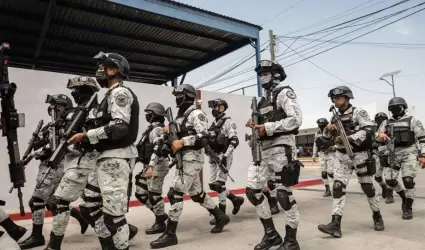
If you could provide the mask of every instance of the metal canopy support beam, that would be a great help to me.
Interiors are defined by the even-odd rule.
[[[256,59],[256,63],[255,67],[257,66],[261,59],[261,46],[259,36],[255,41]],[[262,87],[261,83],[260,78],[261,77],[257,76],[257,91],[258,97],[261,97],[262,95]]]
[[[38,57],[41,51],[47,32],[50,25],[51,15],[52,17],[53,10],[56,4],[56,0],[49,0],[49,1],[43,24],[38,40],[35,52],[33,57],[34,63],[32,66],[32,69],[35,69],[36,65],[36,60]]]
[[[177,77],[173,77],[175,78],[172,78],[171,82],[171,86],[174,87],[178,85],[178,81]]]
[[[109,0],[107,1],[122,5],[126,5],[132,7],[160,15],[165,16],[201,25],[248,37],[256,40],[259,36],[260,27],[239,22],[223,17],[192,8],[183,6],[177,6],[177,4],[170,1],[152,0]]]

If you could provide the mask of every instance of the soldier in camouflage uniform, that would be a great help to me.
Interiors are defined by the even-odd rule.
[[[14,223],[6,212],[6,211],[1,208],[0,209],[0,226],[4,228],[5,229],[7,233],[0,231],[0,249],[17,250],[21,249],[16,241],[17,241],[25,234],[27,230],[25,228]],[[0,200],[0,206],[1,206],[6,204],[4,202]]]
[[[385,143],[380,142],[375,139],[373,143],[373,151],[376,163],[377,171],[374,177],[376,182],[381,186],[382,190],[382,196],[387,204],[394,203],[393,190],[391,187],[386,184],[382,177],[383,175],[384,167],[388,167],[388,150],[386,150]],[[378,138],[378,129],[383,121],[387,120],[389,118],[384,112],[380,112],[375,115],[375,123],[377,132],[375,137]]]
[[[58,144],[60,136],[65,130],[67,125],[65,121],[69,115],[73,107],[71,99],[67,95],[60,94],[58,95],[48,96],[46,102],[50,104],[48,111],[50,116],[52,116],[52,122],[48,124],[41,129],[39,134],[36,138],[33,145],[34,152],[25,160],[34,158],[40,161],[39,169],[36,180],[37,185],[41,185],[35,187],[34,192],[29,202],[29,206],[32,213],[33,227],[31,235],[26,239],[18,244],[23,250],[45,245],[45,240],[43,233],[43,228],[45,212],[45,207],[52,211],[48,203],[53,198],[53,194],[57,188],[64,174],[64,163],[62,160],[55,170],[50,171],[42,183],[40,183],[43,177],[48,170],[47,161],[53,153],[55,145],[51,141],[55,140]],[[74,208],[71,208],[71,214],[80,222],[82,235],[88,229],[88,224],[83,220],[80,212]],[[55,128],[56,138],[52,139],[53,133],[50,132]],[[68,210],[70,210],[68,203]]]
[[[185,83],[174,88],[173,93],[176,97],[176,104],[179,109],[175,121],[180,127],[179,140],[172,141],[172,146],[173,154],[181,149],[183,164],[182,175],[180,175],[180,171],[176,171],[173,179],[171,188],[167,194],[171,207],[169,211],[166,230],[158,239],[150,243],[151,248],[156,249],[178,244],[178,240],[176,234],[177,225],[183,210],[184,201],[182,196],[188,192],[193,201],[198,203],[209,211],[214,217],[216,221],[216,225],[211,231],[211,233],[221,233],[230,220],[230,218],[220,210],[213,200],[204,192],[201,185],[199,173],[203,166],[204,160],[204,155],[202,149],[208,141],[208,131],[206,115],[202,110],[195,108],[194,103],[196,95],[196,91],[194,87]]]
[[[132,173],[138,153],[134,144],[138,136],[139,122],[139,105],[137,96],[122,82],[129,77],[130,66],[126,58],[116,53],[107,53],[99,52],[94,58],[98,66],[96,74],[96,79],[100,86],[108,89],[97,111],[98,126],[83,133],[76,134],[68,140],[70,144],[75,144],[87,139],[98,152],[95,170],[99,188],[102,196],[102,212],[94,224],[101,243],[104,248],[128,249],[130,233],[125,214],[128,210],[129,192],[131,185]]]
[[[144,166],[143,170],[135,177],[136,191],[135,195],[137,199],[154,213],[155,217],[155,222],[150,229],[145,230],[145,234],[152,234],[163,233],[167,227],[165,223],[168,217],[164,210],[164,202],[162,198],[162,193],[164,180],[169,171],[169,166],[168,153],[164,149],[166,144],[163,130],[166,112],[164,106],[159,103],[152,102],[148,104],[144,111],[146,112],[146,121],[150,124],[142,135],[137,147],[139,155],[138,162],[141,162]]]
[[[323,131],[329,123],[326,118],[321,118],[316,121],[320,130],[315,133],[315,139],[313,149],[313,161],[316,162],[316,157],[319,157],[319,161],[323,183],[325,184],[325,192],[322,197],[333,196],[330,190],[328,176],[332,179],[334,178],[334,173],[333,173],[335,157],[334,150],[334,143],[333,138],[327,138],[323,137]]]
[[[394,126],[393,132],[394,130],[395,162],[389,167],[385,168],[385,174],[386,183],[398,193],[402,199],[402,219],[409,220],[413,218],[412,206],[415,195],[415,184],[414,179],[416,176],[419,168],[417,159],[418,153],[418,149],[416,143],[418,143],[421,152],[425,152],[425,130],[422,123],[414,117],[407,114],[408,105],[404,99],[400,97],[394,97],[389,101],[388,110],[392,113],[392,117],[381,124],[379,130],[379,140],[383,142],[390,140],[389,135],[390,126]],[[406,190],[403,190],[397,180],[400,172],[401,172],[403,184]],[[420,156],[420,165],[425,167],[425,153]]]
[[[374,230],[379,231],[384,231],[384,222],[380,212],[379,201],[379,197],[373,186],[373,175],[376,171],[374,160],[371,154],[373,138],[375,133],[374,124],[365,110],[361,108],[355,107],[350,104],[350,99],[354,99],[352,91],[347,86],[340,86],[330,90],[328,96],[334,104],[337,109],[337,113],[341,121],[354,155],[354,159],[349,158],[344,147],[340,136],[335,137],[336,149],[334,167],[333,200],[332,219],[328,225],[322,224],[317,227],[322,232],[339,238],[342,236],[341,229],[341,221],[346,201],[345,190],[354,169],[362,189],[367,197],[370,207],[373,212]],[[332,116],[331,123],[323,131],[324,138],[332,138],[337,131],[336,118]]]
[[[259,125],[256,126],[260,133],[262,161],[260,166],[250,165],[248,169],[248,176],[246,184],[246,194],[248,199],[255,207],[265,230],[265,234],[261,242],[255,246],[255,250],[269,249],[277,246],[282,250],[299,250],[300,248],[296,238],[299,216],[298,206],[293,195],[292,190],[293,186],[298,183],[300,166],[300,162],[295,160],[296,156],[295,135],[302,123],[302,112],[295,93],[290,86],[278,87],[279,83],[286,79],[286,75],[282,66],[274,62],[266,60],[262,60],[255,69],[261,81],[262,86],[265,92],[258,104],[260,114]],[[277,199],[284,210],[286,221],[285,227],[286,233],[284,241],[275,228],[272,217],[269,204],[266,199],[262,191],[266,185],[271,175],[275,175],[276,179]],[[248,120],[248,126],[253,127],[251,120]]]
[[[233,160],[233,151],[239,144],[239,140],[237,136],[236,125],[230,118],[225,116],[225,112],[228,108],[228,103],[224,100],[220,98],[208,101],[209,108],[212,108],[212,114],[215,119],[209,129],[209,144],[212,150],[221,158],[220,163],[224,165],[229,171]],[[233,204],[232,214],[236,215],[244,202],[244,198],[236,196],[229,190],[226,189],[227,174],[222,171],[219,166],[210,160],[210,175],[209,186],[211,190],[218,192],[219,196],[219,209],[226,214],[226,199],[228,198]],[[210,221],[210,225],[215,225],[215,218]]]

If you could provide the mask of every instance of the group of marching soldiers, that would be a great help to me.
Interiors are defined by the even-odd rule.
[[[401,197],[401,203],[402,219],[410,221],[413,217],[413,203],[415,195],[415,178],[418,172],[419,167],[425,168],[425,130],[421,122],[407,113],[408,105],[404,98],[396,97],[389,100],[388,107],[391,117],[383,112],[377,113],[373,121],[364,109],[353,106],[349,101],[354,98],[352,91],[348,87],[342,86],[331,90],[328,95],[338,110],[331,119],[330,123],[324,118],[317,119],[318,130],[315,136],[313,160],[318,156],[325,190],[324,197],[333,196],[333,202],[332,219],[330,223],[325,225],[319,225],[319,230],[335,237],[341,237],[341,221],[346,200],[346,188],[354,169],[362,189],[366,196],[373,214],[374,227],[375,231],[383,231],[385,227],[379,204],[378,195],[373,185],[373,177],[382,189],[382,196],[387,204],[394,203],[394,191]],[[343,135],[353,150],[351,156],[343,144]],[[401,172],[404,189],[398,181]],[[331,191],[329,184],[329,179],[333,179],[333,186]],[[346,134],[342,135],[337,130],[344,130]],[[339,120],[342,128],[338,128],[337,121]]]
[[[83,235],[90,225],[96,233],[102,249],[129,249],[129,242],[138,232],[138,228],[128,223],[125,217],[131,193],[134,166],[139,163],[143,166],[142,171],[134,176],[136,188],[134,196],[154,214],[155,223],[145,230],[145,234],[161,234],[149,245],[153,249],[163,248],[178,244],[177,229],[184,205],[183,196],[188,193],[193,201],[200,204],[213,216],[211,233],[221,233],[231,219],[226,213],[227,198],[232,204],[232,214],[236,216],[244,202],[244,198],[236,196],[225,187],[233,159],[233,153],[239,144],[236,124],[226,114],[228,103],[220,98],[208,101],[214,120],[209,128],[205,112],[195,106],[196,91],[193,86],[185,84],[174,87],[173,92],[178,110],[176,117],[160,103],[148,103],[144,110],[147,127],[137,143],[140,109],[137,95],[122,82],[131,75],[128,60],[119,54],[99,52],[94,58],[98,66],[95,79],[82,76],[68,80],[67,86],[77,107],[73,106],[71,98],[63,94],[48,96],[46,101],[51,122],[37,129],[31,146],[33,151],[25,160],[26,164],[33,159],[40,161],[37,183],[29,203],[32,212],[33,226],[31,235],[13,249],[28,249],[44,245],[43,227],[45,208],[53,213],[53,226],[46,250],[60,249],[71,216],[79,221]],[[392,202],[392,189],[402,197],[403,219],[411,219],[414,189],[419,157],[421,166],[425,166],[425,157],[417,152],[425,152],[425,131],[421,122],[407,115],[407,103],[401,98],[392,98],[388,107],[393,116],[389,120],[384,113],[377,114],[374,124],[365,110],[350,105],[353,94],[348,87],[342,86],[331,90],[328,96],[334,105],[331,123],[322,118],[317,121],[320,130],[316,135],[314,157],[319,156],[326,190],[324,196],[333,196],[332,221],[328,224],[319,226],[320,231],[341,238],[341,220],[346,199],[345,190],[354,169],[372,210],[375,230],[384,231],[384,222],[379,208],[378,195],[373,186],[373,177],[381,185],[388,204]],[[264,237],[253,249],[260,250],[275,248],[281,250],[299,250],[297,231],[300,218],[298,207],[292,189],[298,182],[302,163],[296,159],[296,145],[295,138],[302,123],[302,112],[295,93],[290,86],[279,86],[287,77],[282,65],[268,60],[261,60],[255,69],[264,91],[259,103],[253,98],[251,119],[245,125],[253,130],[247,139],[252,150],[253,163],[249,166],[246,184],[246,197],[255,208],[264,229]],[[204,165],[204,153],[209,156],[210,170],[209,189],[218,192],[218,204],[202,188],[199,174]],[[5,212],[0,210],[0,223],[16,242],[25,234],[25,229],[13,223]],[[167,197],[171,208],[166,213],[162,194],[164,179],[174,165],[176,169]],[[272,216],[280,212],[278,204],[282,207],[286,220],[284,237],[276,230]],[[96,96],[101,87],[108,89],[100,104]],[[78,210],[69,205],[81,197],[82,201]],[[404,190],[396,180],[401,170]],[[333,179],[332,191],[329,185],[328,176]]]

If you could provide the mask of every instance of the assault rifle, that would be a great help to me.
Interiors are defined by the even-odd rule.
[[[389,166],[391,170],[391,177],[392,175],[392,170],[394,169],[395,165],[395,143],[394,128],[394,124],[390,124],[389,127],[388,135],[390,139],[390,140],[387,146],[389,153],[388,160],[389,158]]]
[[[226,174],[230,179],[233,183],[234,181],[234,180],[229,174],[229,172],[226,166],[222,164],[220,164],[220,157],[214,152],[210,146],[211,145],[206,144],[204,145],[205,153],[212,161],[213,162],[220,168],[222,172]]]
[[[32,160],[34,156],[30,155],[31,152],[34,148],[34,143],[38,134],[39,134],[44,122],[43,120],[40,120],[35,130],[32,134],[32,136],[29,141],[28,144],[28,146],[22,158],[22,162],[23,166],[25,166]]]
[[[262,158],[261,155],[261,150],[260,135],[259,131],[255,127],[255,125],[259,125],[260,111],[259,113],[256,97],[253,97],[251,106],[252,112],[252,125],[253,125],[251,138],[252,142],[252,152],[253,162],[255,166],[260,166]]]
[[[11,192],[14,188],[18,189],[18,195],[20,211],[20,215],[24,217],[25,213],[22,198],[22,193],[21,189],[26,181],[23,165],[21,164],[17,132],[17,128],[25,126],[25,114],[18,114],[14,102],[14,96],[17,89],[17,84],[9,82],[8,69],[8,52],[10,51],[10,47],[8,43],[3,43],[0,47],[0,85],[1,111],[1,124],[2,136],[7,138],[7,146],[10,162],[9,166],[10,178],[13,185]]]
[[[173,141],[178,140],[179,140],[178,135],[179,131],[180,133],[180,128],[177,122],[174,120],[171,108],[167,108],[166,111],[166,119],[167,119],[169,123],[168,128],[168,139],[171,145]],[[172,163],[170,167],[173,165],[176,165],[176,168],[179,172],[181,179],[182,183],[184,183],[183,162],[182,155],[182,151],[178,151],[174,153],[174,158]]]

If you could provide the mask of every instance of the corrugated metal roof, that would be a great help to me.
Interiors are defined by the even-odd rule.
[[[93,0],[58,0],[54,1],[44,0],[26,0],[24,5],[22,1],[10,0],[1,0],[0,5],[0,42],[9,42],[11,47],[11,56],[10,65],[18,67],[69,73],[88,74],[93,75],[97,67],[92,61],[92,57],[99,51],[120,53],[129,60],[131,68],[131,80],[155,84],[162,84],[189,71],[250,43],[249,38],[236,34],[188,22],[154,14],[149,12],[111,3],[107,1]],[[194,7],[173,1],[168,1],[178,6],[200,10]],[[202,10],[208,13],[243,23],[248,23],[208,11]]]

